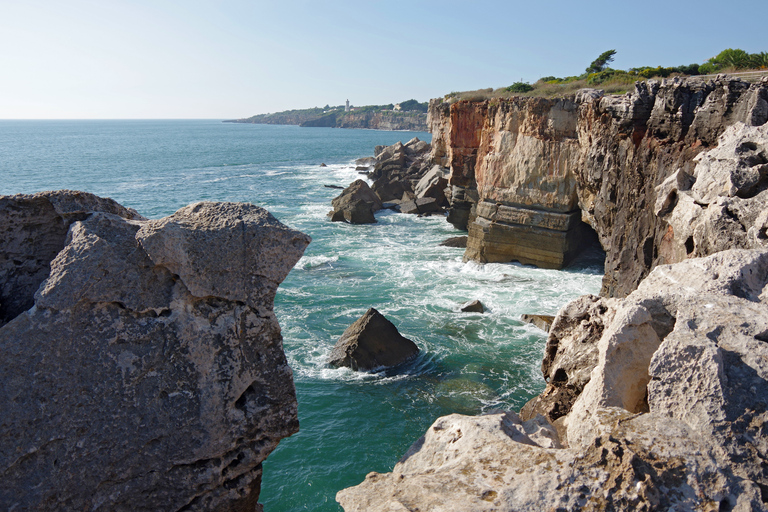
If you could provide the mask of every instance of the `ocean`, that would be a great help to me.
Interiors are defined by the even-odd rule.
[[[265,463],[261,499],[266,511],[340,511],[334,499],[337,490],[360,483],[369,471],[387,472],[438,416],[454,413],[477,415],[496,409],[518,409],[545,387],[540,368],[546,333],[519,321],[523,313],[555,314],[559,308],[580,295],[599,292],[605,255],[595,250],[585,253],[564,271],[546,270],[514,263],[482,265],[462,262],[463,249],[438,246],[443,239],[464,234],[454,229],[443,216],[419,217],[387,211],[377,213],[378,224],[357,226],[327,221],[331,201],[340,191],[323,185],[345,186],[359,177],[353,160],[373,155],[373,147],[416,138],[431,141],[428,133],[374,131],[224,123],[213,120],[144,121],[0,121],[0,195],[60,189],[82,190],[110,197],[152,219],[168,215],[187,204],[201,200],[249,202],[265,208],[284,223],[313,237],[310,246],[278,290],[274,307],[283,332],[285,350],[294,374],[299,405],[300,432],[283,441]],[[360,373],[327,367],[324,361],[342,332],[371,306],[379,310],[420,347],[422,355],[400,372]],[[488,309],[484,314],[459,312],[462,304],[478,298]]]

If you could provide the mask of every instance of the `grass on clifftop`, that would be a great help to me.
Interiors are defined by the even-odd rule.
[[[768,52],[750,54],[739,49],[727,49],[701,64],[692,64],[673,67],[649,66],[619,70],[608,67],[616,51],[610,50],[603,53],[588,66],[582,75],[560,78],[553,76],[544,77],[532,84],[524,82],[517,82],[509,86],[495,89],[491,88],[460,92],[452,92],[445,96],[445,101],[452,102],[463,100],[476,101],[517,96],[527,96],[552,98],[571,95],[580,89],[587,88],[601,89],[607,94],[622,94],[633,90],[636,82],[651,79],[660,80],[666,78],[711,75],[721,73],[743,73],[751,71],[765,71],[768,75]]]

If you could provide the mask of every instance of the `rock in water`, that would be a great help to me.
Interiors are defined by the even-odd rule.
[[[338,196],[332,200],[333,211],[329,213],[332,221],[345,221],[349,223],[355,224],[376,223],[374,213],[383,207],[382,203],[378,196],[373,192],[365,181],[361,180],[356,180],[351,184]]]
[[[418,347],[410,340],[402,336],[394,325],[375,309],[371,307],[364,315],[349,327],[345,331],[334,347],[329,357],[329,364],[337,367],[345,366],[357,371],[366,371],[375,369],[395,366],[415,358],[419,352]]]
[[[112,202],[83,193],[59,192],[0,198],[0,225],[24,219],[23,227],[3,232],[1,264],[5,270],[12,264],[23,270],[32,267],[40,253],[24,242],[32,232],[70,226],[66,236],[47,239],[50,272],[38,286],[17,286],[35,305],[10,317],[0,330],[0,465],[2,472],[0,508],[24,510],[258,510],[262,462],[281,439],[298,431],[295,392],[272,303],[276,288],[302,254],[310,238],[283,225],[263,209],[247,204],[198,202],[164,219],[146,220]]]
[[[485,309],[482,303],[478,300],[474,300],[466,303],[461,307],[461,312],[469,312],[484,313]]]

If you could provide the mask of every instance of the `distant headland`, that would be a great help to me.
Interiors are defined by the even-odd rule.
[[[427,115],[428,103],[411,99],[397,104],[377,105],[371,105],[359,107],[351,106],[347,100],[346,105],[318,107],[285,111],[258,115],[242,119],[228,120],[223,122],[262,124],[297,125],[304,127],[325,127],[415,131],[427,131]]]

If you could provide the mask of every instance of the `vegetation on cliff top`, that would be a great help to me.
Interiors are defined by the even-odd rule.
[[[516,82],[507,87],[495,89],[491,88],[461,92],[452,92],[444,97],[448,101],[467,100],[474,101],[523,95],[528,96],[553,97],[571,94],[580,89],[588,87],[599,87],[609,94],[618,94],[630,91],[637,80],[658,79],[674,76],[697,76],[753,70],[768,70],[768,51],[751,54],[739,49],[728,48],[701,64],[692,64],[673,67],[645,66],[623,70],[614,69],[608,66],[616,54],[616,50],[608,50],[596,58],[581,75],[564,77],[546,76],[532,84],[524,82]]]

